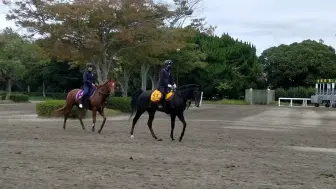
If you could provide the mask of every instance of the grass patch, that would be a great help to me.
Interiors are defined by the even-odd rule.
[[[205,104],[216,104],[231,105],[248,105],[249,103],[247,101],[243,100],[227,99],[221,99],[223,100],[214,101],[210,101],[206,100],[202,102]]]

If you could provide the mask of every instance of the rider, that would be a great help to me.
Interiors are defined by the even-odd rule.
[[[84,105],[84,107],[87,108],[87,102],[89,97],[88,97],[93,88],[97,86],[96,78],[93,72],[93,65],[90,61],[88,64],[87,62],[87,68],[88,70],[84,72],[83,76],[84,86],[83,85],[84,91],[83,96],[79,105],[80,108],[83,108],[83,103]]]
[[[160,100],[160,108],[165,107],[165,97],[168,92],[169,88],[176,88],[176,85],[171,74],[171,67],[173,63],[171,60],[165,60],[164,63],[164,67],[161,71],[160,73],[159,90],[162,94],[162,96]]]

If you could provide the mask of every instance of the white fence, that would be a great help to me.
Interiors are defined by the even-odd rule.
[[[278,106],[281,106],[281,100],[290,100],[290,105],[288,106],[293,106],[293,100],[297,100],[302,101],[302,106],[307,106],[307,102],[311,100],[310,98],[279,98],[278,101]]]

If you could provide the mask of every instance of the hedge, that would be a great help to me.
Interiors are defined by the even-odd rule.
[[[11,100],[14,102],[28,102],[29,100],[29,96],[24,94],[11,94],[10,99]]]
[[[286,90],[287,89],[280,88],[276,89],[275,92],[275,100],[279,100],[277,99],[281,97],[298,98],[309,98],[313,95],[315,94],[315,88],[311,88],[297,87],[293,87],[295,88],[290,88]]]
[[[10,101],[11,100],[14,102],[28,102],[29,100],[29,96],[21,93],[11,93],[10,97]],[[0,92],[0,100],[5,100],[6,98],[7,93],[5,92]]]
[[[52,113],[56,110],[63,107],[65,104],[65,100],[47,100],[47,101],[39,103],[36,104],[36,112],[39,117],[51,117]],[[72,109],[72,110],[69,117],[72,118],[78,118],[78,116],[81,110],[76,106],[75,105]],[[85,118],[86,116],[86,112],[88,111],[85,111],[83,117]],[[58,117],[63,117],[62,113],[61,115],[56,116]]]
[[[6,96],[6,92],[0,92],[0,100],[5,100]]]
[[[48,98],[50,98],[58,100],[65,100],[67,95],[67,93],[45,93],[45,97]],[[23,94],[25,94],[31,97],[42,97],[43,95],[43,93],[41,92],[23,92]]]
[[[131,112],[131,98],[125,97],[111,97],[107,103],[106,107],[110,109],[118,110],[122,112]]]

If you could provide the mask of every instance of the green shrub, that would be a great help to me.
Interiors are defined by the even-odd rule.
[[[313,95],[315,94],[315,88],[310,88],[298,87],[294,87],[286,90],[282,88],[279,88],[275,90],[275,100],[279,100],[277,99],[281,97],[288,98],[309,98]]]
[[[10,95],[10,100],[12,100],[14,102],[28,102],[29,100],[29,96],[24,94],[16,93]]]
[[[0,92],[0,100],[5,100],[6,97],[6,93],[4,92]]]
[[[45,97],[48,98],[59,100],[63,100],[66,99],[67,93],[45,93]],[[30,97],[43,97],[43,93],[41,92],[24,92],[24,94],[28,95]]]
[[[122,112],[131,112],[131,98],[123,97],[112,97],[112,99],[111,97],[107,103],[107,105],[106,107],[110,109],[119,110]]]
[[[282,97],[288,97],[287,92],[286,90],[282,88],[279,88],[275,90],[275,100],[277,100]]]
[[[65,100],[47,100],[47,101],[36,104],[36,112],[38,116],[43,117],[51,117],[52,113],[56,110],[63,107],[65,104]],[[70,118],[77,118],[80,112],[81,113],[82,113],[82,109],[81,111],[77,106],[74,106],[70,114]],[[83,116],[86,117],[86,111],[85,111]],[[61,117],[64,115],[60,114],[62,115],[58,115],[57,117]]]

